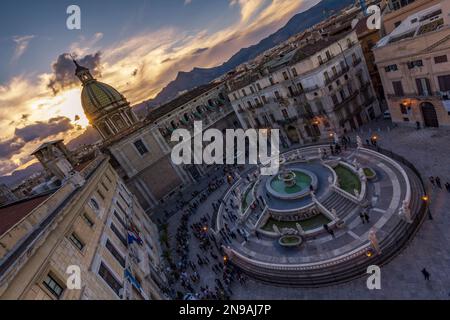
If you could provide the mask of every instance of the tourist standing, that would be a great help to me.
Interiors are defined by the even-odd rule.
[[[430,274],[426,268],[423,268],[421,271],[423,275],[425,280],[428,281],[430,280]]]
[[[441,181],[439,177],[437,175],[435,178],[435,182],[437,186],[441,189],[442,189]]]

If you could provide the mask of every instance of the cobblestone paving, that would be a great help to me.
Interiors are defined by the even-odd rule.
[[[431,209],[433,220],[426,220],[412,242],[391,262],[382,268],[381,280],[382,290],[368,290],[366,286],[366,276],[346,284],[312,289],[279,287],[250,280],[243,286],[234,283],[232,287],[233,294],[231,299],[450,299],[450,193],[434,187],[431,194]],[[440,176],[443,183],[450,180],[450,163],[448,155],[450,155],[450,131],[442,129],[425,129],[419,130],[403,128],[393,128],[391,123],[384,121],[379,121],[367,126],[359,133],[363,140],[368,138],[375,132],[379,138],[379,145],[383,148],[391,150],[404,157],[414,164],[425,179],[429,176]],[[225,184],[221,189],[212,194],[191,219],[190,223],[195,222],[197,218],[211,211],[211,203],[219,198],[225,189]],[[201,273],[201,285],[208,284],[213,287],[214,274],[209,268],[202,268]],[[174,234],[179,222],[180,212],[173,215],[169,220],[169,233]],[[194,237],[190,244],[192,258],[200,251]],[[431,274],[430,282],[424,281],[421,271],[425,267]]]

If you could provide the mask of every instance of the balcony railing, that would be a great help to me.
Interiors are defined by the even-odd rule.
[[[444,98],[449,97],[450,97],[450,95],[443,94],[442,92],[425,92],[421,93],[401,93],[403,94],[393,93],[387,94],[388,99],[400,99],[404,98],[421,99],[434,98],[447,100],[449,100]]]
[[[309,93],[315,91],[319,89],[319,86],[317,85],[312,86],[307,88],[304,88],[303,91],[305,93]]]
[[[361,63],[362,61],[362,59],[360,58],[356,58],[358,59],[354,60],[352,64],[353,64],[353,67],[355,67]]]
[[[335,104],[333,110],[335,110],[339,109],[347,104],[351,101],[356,98],[359,93],[359,91],[357,90],[355,91],[339,103]]]
[[[338,72],[325,80],[325,84],[328,85],[342,76],[349,71],[349,67],[344,67]]]

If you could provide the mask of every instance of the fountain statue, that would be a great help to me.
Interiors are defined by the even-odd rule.
[[[363,143],[361,138],[358,134],[356,138],[357,142],[357,146],[358,148],[362,148],[363,147]]]

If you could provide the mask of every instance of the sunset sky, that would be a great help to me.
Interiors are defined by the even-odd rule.
[[[67,142],[82,133],[88,124],[80,104],[80,84],[73,75],[73,66],[68,63],[65,53],[75,54],[82,63],[91,68],[99,80],[112,85],[124,94],[132,104],[154,97],[167,83],[174,79],[178,71],[189,71],[194,67],[211,67],[223,63],[241,48],[254,44],[283,26],[292,16],[319,2],[319,0],[165,0],[87,1],[17,1],[2,1],[0,16],[0,128],[0,175],[8,174],[18,168],[26,167],[33,158],[29,155],[42,141],[63,138]],[[72,3],[81,7],[81,30],[67,30],[66,25],[66,9]]]

